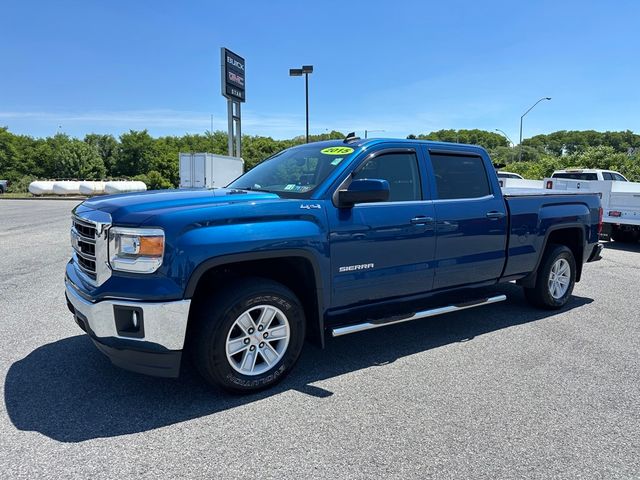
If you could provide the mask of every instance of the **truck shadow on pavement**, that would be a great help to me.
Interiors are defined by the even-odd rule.
[[[498,289],[509,296],[503,303],[394,326],[335,339],[329,338],[325,351],[307,343],[295,370],[283,382],[270,390],[246,396],[235,396],[206,385],[191,368],[184,370],[180,379],[161,379],[131,373],[112,366],[95,348],[87,336],[81,335],[57,341],[38,348],[11,366],[6,376],[4,392],[6,410],[15,427],[24,431],[35,431],[60,442],[80,442],[85,440],[143,432],[234,408],[291,390],[318,397],[319,401],[333,393],[312,383],[374,366],[381,368],[399,358],[457,342],[472,341],[474,337],[498,330],[553,317],[557,313],[532,309],[526,304],[520,289],[508,283]],[[588,298],[574,296],[562,311],[578,308],[593,301]]]
[[[606,242],[602,242],[605,249],[616,250],[620,251],[633,252],[640,252],[640,242],[630,243],[625,243],[610,241]]]

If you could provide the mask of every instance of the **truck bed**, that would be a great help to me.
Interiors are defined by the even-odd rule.
[[[596,193],[574,192],[560,192],[552,190],[522,189],[502,189],[510,218],[509,231],[507,242],[507,258],[503,277],[517,276],[534,271],[545,247],[544,241],[548,232],[559,227],[565,228],[569,227],[581,230],[587,243],[597,243],[600,200]],[[586,257],[591,252],[582,252]]]

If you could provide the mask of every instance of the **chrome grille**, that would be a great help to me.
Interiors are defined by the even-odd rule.
[[[74,212],[72,216],[71,239],[73,261],[79,274],[88,282],[97,287],[110,277],[111,270],[108,264],[107,252],[108,246],[107,234],[111,219],[108,214],[97,211],[84,211],[80,214]]]
[[[80,270],[88,276],[95,282],[97,278],[96,273],[96,258],[95,254],[96,250],[96,226],[86,221],[82,220],[75,216],[72,221],[71,240],[72,246],[74,250],[74,258]]]

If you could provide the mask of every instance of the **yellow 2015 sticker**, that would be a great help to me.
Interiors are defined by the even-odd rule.
[[[353,152],[354,150],[353,148],[347,147],[329,147],[321,150],[320,153],[327,155],[347,155]]]

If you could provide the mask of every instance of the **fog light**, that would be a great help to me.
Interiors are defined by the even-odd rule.
[[[136,338],[144,338],[144,325],[143,312],[141,308],[115,305],[114,308],[114,316],[117,333],[120,336]]]

